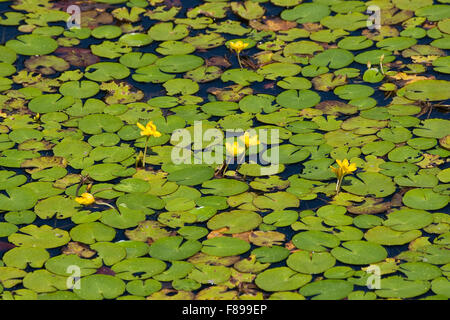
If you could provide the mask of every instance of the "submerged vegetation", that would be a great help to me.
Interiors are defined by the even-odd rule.
[[[0,0],[0,299],[368,299],[448,299],[450,295],[450,218],[448,208],[450,193],[450,122],[447,115],[450,96],[450,59],[447,55],[450,43],[450,5],[447,0],[384,0],[362,1],[324,0],[203,0],[63,0]],[[238,137],[222,137],[233,130]]]

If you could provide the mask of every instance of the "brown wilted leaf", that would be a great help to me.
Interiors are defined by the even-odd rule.
[[[435,79],[435,77],[434,76],[428,77],[423,76],[419,76],[412,74],[407,74],[402,72],[398,72],[394,75],[390,76],[389,77],[398,81],[401,81],[401,84],[404,85],[418,81],[422,80]]]
[[[100,12],[96,10],[92,10],[84,12],[81,16],[81,27],[86,27],[92,29],[93,29],[99,26],[99,25],[112,24],[114,20],[113,16],[110,13],[106,12]]]
[[[421,161],[416,163],[418,166],[425,169],[426,168],[431,168],[435,167],[444,163],[444,160],[440,158],[440,156],[439,155],[435,155],[429,154],[423,153],[424,159]]]
[[[61,0],[54,3],[53,4],[53,9],[61,9],[61,11],[67,11],[67,8],[72,5],[76,5],[80,7],[80,11],[83,12],[91,10],[103,11],[111,7],[109,4],[103,3],[99,3],[95,1],[91,0]]]
[[[391,206],[391,202],[383,202],[384,198],[365,198],[363,203],[356,205],[348,206],[347,209],[350,213],[361,215],[362,214],[376,214],[386,212]]]
[[[294,21],[287,21],[282,19],[278,17],[274,18],[266,19],[263,19],[262,22],[261,22],[257,20],[251,20],[249,24],[250,24],[251,27],[260,31],[275,31],[273,32],[282,31],[286,31],[293,28],[297,26],[297,23]]]
[[[228,227],[224,227],[219,229],[211,231],[207,236],[207,239],[215,238],[216,237],[220,237],[224,236],[224,232],[228,231],[229,229]]]
[[[219,56],[213,56],[206,60],[206,65],[209,66],[218,66],[222,67],[227,68],[231,66],[231,63],[225,57]]]
[[[273,231],[255,231],[250,233],[250,242],[258,246],[266,246],[281,245],[282,243],[285,239],[285,234],[279,232]]]
[[[115,276],[115,272],[110,268],[105,266],[103,266],[98,269],[97,268],[96,274],[100,274],[107,275]]]
[[[297,247],[291,242],[293,241],[288,241],[290,242],[285,243],[285,248],[292,252],[292,251],[297,249]]]
[[[324,114],[331,115],[336,115],[345,114],[347,115],[356,113],[358,110],[356,106],[353,106],[340,101],[334,100],[327,100],[321,102],[315,106],[315,109],[321,110]]]
[[[247,242],[250,242],[250,239],[252,232],[250,231],[246,232],[245,232],[234,234],[231,236],[234,238],[238,238]]]
[[[62,254],[69,255],[74,254],[80,257],[85,258],[90,258],[96,254],[96,251],[90,249],[87,245],[77,242],[69,242],[62,250]]]
[[[212,94],[215,95],[218,100],[225,101],[237,102],[241,100],[245,96],[253,94],[253,89],[248,87],[244,87],[241,85],[233,85],[226,87],[222,88],[212,87],[207,90],[207,92]]]
[[[305,23],[303,24],[302,24],[304,29],[310,32],[313,32],[318,31],[323,29],[323,26],[319,23]]]

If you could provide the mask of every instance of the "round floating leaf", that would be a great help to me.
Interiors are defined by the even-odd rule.
[[[155,258],[168,261],[175,260],[183,260],[193,255],[198,252],[202,248],[202,244],[195,240],[186,240],[179,236],[174,236],[170,237],[164,237],[157,240],[151,244],[149,254],[150,252],[150,256]]]
[[[5,45],[9,48],[13,50],[17,53],[23,55],[45,55],[51,53],[57,49],[58,45],[56,41],[50,37],[32,34],[25,35],[20,35],[15,39],[7,41]]]
[[[91,97],[95,95],[99,92],[99,86],[96,82],[90,81],[70,81],[63,84],[60,88],[60,92],[65,96],[70,96],[75,98],[79,98],[81,99]]]
[[[276,101],[282,106],[286,108],[290,108],[300,110],[305,108],[309,108],[314,106],[320,102],[320,97],[316,92],[309,90],[286,90],[278,95]]]
[[[89,79],[94,81],[103,82],[112,80],[117,79],[122,79],[128,77],[130,73],[129,69],[125,66],[119,63],[107,62],[103,62],[99,63],[93,64],[86,68],[84,76]]]
[[[135,69],[144,67],[152,64],[158,59],[157,56],[151,53],[134,52],[130,52],[121,56],[119,60],[122,65],[130,68],[134,68]]]
[[[449,200],[449,195],[442,195],[435,192],[429,189],[422,189],[416,188],[418,189],[413,189],[406,192],[402,199],[404,204],[411,208],[415,209],[430,210],[437,210],[443,208],[448,204]]]
[[[43,248],[17,247],[6,252],[3,256],[3,260],[7,267],[13,267],[21,269],[25,269],[28,265],[33,268],[41,268],[44,264],[50,257],[49,253]]]
[[[373,172],[364,172],[357,174],[358,179],[354,177],[346,177],[341,187],[346,191],[359,195],[371,195],[377,197],[384,197],[394,193],[396,189],[395,185],[390,178],[383,175],[379,173]]]
[[[403,231],[395,231],[388,227],[384,226],[377,226],[369,230],[368,230],[364,236],[368,241],[384,245],[402,245],[408,243],[417,238],[423,234],[418,230]]]
[[[124,260],[113,265],[111,269],[116,273],[116,277],[126,280],[131,280],[146,279],[160,273],[166,269],[166,264],[162,261],[157,259],[151,258],[141,258],[132,258]]]
[[[268,291],[286,291],[295,290],[303,286],[307,283],[311,281],[312,276],[298,273],[286,267],[280,267],[276,268],[272,268],[262,272],[255,278],[255,282],[257,286],[263,290]]]
[[[127,46],[134,47],[139,47],[147,45],[151,43],[152,39],[149,35],[141,33],[129,33],[120,37],[118,41],[127,45]]]
[[[226,226],[227,230],[225,233],[239,233],[251,230],[256,228],[262,221],[262,219],[260,215],[252,211],[240,210],[232,210],[234,211],[224,212],[216,215],[208,221],[207,225],[209,229],[215,230],[225,228]]]
[[[55,248],[63,245],[69,242],[70,238],[68,232],[60,229],[54,229],[46,225],[39,227],[35,225],[28,225],[18,230],[21,233],[15,233],[9,236],[8,240],[12,243],[18,246],[30,247],[43,248]]]
[[[90,222],[88,223],[84,223],[76,226],[70,230],[70,235],[73,241],[77,241],[88,244],[92,244],[96,242],[105,241],[109,241],[113,240],[117,232],[112,228],[101,223],[97,222]]]
[[[75,100],[73,96],[63,96],[59,94],[45,94],[32,99],[29,103],[28,108],[32,111],[38,113],[46,113],[60,111],[65,109],[74,104]]]
[[[292,269],[298,272],[306,274],[316,274],[321,273],[325,271],[334,266],[336,260],[330,253],[326,252],[312,253],[305,251],[300,251],[292,254],[288,257],[287,261],[287,265]]]
[[[224,179],[216,179],[207,181],[202,183],[202,187],[206,189],[201,190],[202,193],[207,194],[211,194],[219,196],[230,196],[238,194],[244,192],[248,189],[248,185],[241,181],[230,179],[222,178]]]
[[[22,187],[16,187],[18,188],[13,188],[6,190],[7,196],[0,194],[0,210],[5,211],[17,211],[29,209],[33,207],[37,203],[38,197],[32,190],[26,189]]]
[[[336,280],[329,279],[323,280],[316,281],[306,285],[300,289],[300,293],[305,296],[312,296],[311,300],[341,300],[348,296],[347,295],[351,293],[353,289],[353,285],[349,282],[344,280]]]
[[[338,246],[340,242],[338,238],[334,235],[329,233],[313,230],[308,231],[304,231],[297,234],[291,239],[293,243],[297,248],[309,251],[316,251],[320,252],[329,250],[326,248],[334,248]]]
[[[421,229],[427,226],[433,222],[432,216],[429,212],[422,210],[404,208],[393,212],[387,215],[388,219],[383,222],[384,225],[389,227],[393,230],[400,231],[408,231],[416,229]]]
[[[353,54],[347,50],[343,49],[329,49],[316,55],[310,60],[311,64],[321,67],[327,67],[333,69],[339,69],[345,67],[353,62]]]
[[[405,97],[411,100],[430,101],[436,101],[450,99],[450,82],[443,80],[421,80],[408,84],[403,87],[400,91]]]
[[[319,22],[323,18],[330,14],[330,10],[328,6],[324,4],[316,3],[303,3],[291,9],[287,9],[281,12],[281,18],[285,20],[291,21],[295,21],[300,24],[304,23]]]
[[[120,279],[110,275],[96,274],[81,278],[79,284],[79,288],[76,287],[72,290],[81,298],[87,300],[94,300],[113,299],[119,296],[124,293],[125,289],[125,283]]]
[[[426,281],[413,281],[407,280],[399,276],[392,276],[387,278],[381,279],[380,286],[381,289],[374,291],[379,296],[385,298],[402,298],[402,299],[415,297],[420,295],[426,292],[430,289],[430,283]]]
[[[199,67],[204,63],[203,59],[197,56],[193,55],[170,55],[172,56],[167,56],[156,61],[156,64],[162,72],[175,73],[181,73],[189,71]]]
[[[346,264],[358,265],[362,265],[374,263],[384,260],[387,256],[387,251],[381,245],[369,242],[363,241],[350,241],[340,244],[342,245],[331,250],[331,254],[339,261]]]
[[[400,267],[399,271],[405,274],[408,278],[408,280],[432,280],[436,278],[441,276],[442,273],[439,267],[433,265],[428,263],[422,262],[411,262],[407,263],[404,263],[399,266]]]
[[[174,171],[170,173],[168,177],[168,181],[173,181],[180,185],[197,185],[212,178],[214,175],[214,169],[210,167],[202,166],[192,166],[187,168]]]
[[[251,253],[251,254],[255,256],[258,262],[265,263],[274,263],[279,262],[286,259],[289,255],[289,250],[283,247],[277,246],[271,246],[269,247],[262,247],[254,249]]]

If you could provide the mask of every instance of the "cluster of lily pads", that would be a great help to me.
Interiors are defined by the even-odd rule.
[[[181,1],[173,0],[27,0],[1,1],[0,28],[2,36],[0,55],[0,299],[404,299],[408,298],[445,299],[450,298],[450,217],[448,212],[450,173],[447,163],[450,152],[450,123],[445,114],[450,96],[450,59],[445,52],[450,46],[450,6],[447,0],[378,0],[368,1],[314,0]],[[273,153],[279,153],[279,169],[271,175],[261,175],[262,163],[244,163],[238,166],[219,164],[173,164],[172,151],[177,143],[170,136],[180,128],[193,132],[195,122],[200,120],[204,129],[279,130],[276,145],[261,145],[263,160]],[[81,12],[81,28],[66,29],[69,5],[78,5]],[[368,6],[379,6],[382,27],[368,28]],[[210,149],[212,141],[204,138],[200,145],[185,144],[191,158]],[[379,286],[367,286],[374,274],[380,278]]]

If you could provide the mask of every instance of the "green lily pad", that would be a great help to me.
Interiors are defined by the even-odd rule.
[[[327,280],[320,280],[306,285],[300,289],[300,293],[305,296],[312,296],[311,299],[314,300],[341,300],[348,296],[353,289],[353,286],[350,282],[343,280],[325,279]]]
[[[69,242],[70,238],[68,232],[60,229],[53,229],[47,225],[43,225],[40,227],[33,225],[28,225],[21,228],[18,232],[13,234],[8,237],[8,240],[12,243],[18,246],[30,247],[39,248],[55,248],[63,245]]]
[[[238,255],[242,254],[250,249],[250,244],[241,239],[229,237],[218,237],[209,239],[202,242],[203,246],[201,250],[205,253],[211,255],[222,257]]]
[[[430,283],[426,281],[422,281],[418,280],[413,281],[407,280],[399,276],[392,276],[387,278],[381,279],[380,285],[381,289],[374,291],[378,296],[386,298],[402,298],[402,299],[415,297],[420,295],[426,292],[430,289]]]
[[[298,273],[286,267],[278,267],[269,269],[258,274],[255,280],[256,285],[263,290],[272,292],[275,291],[286,291],[295,290],[311,281],[312,276]]]
[[[17,39],[10,40],[6,42],[5,46],[13,50],[17,53],[23,55],[30,55],[28,56],[37,55],[45,55],[51,53],[56,50],[58,46],[56,41],[50,37],[38,35],[21,35],[17,36]]]
[[[168,261],[175,260],[183,260],[193,255],[199,251],[202,247],[201,243],[195,240],[186,240],[179,236],[175,236],[173,237],[164,237],[159,239],[152,243],[149,253],[151,257],[159,259]]]
[[[336,260],[330,253],[326,252],[311,253],[306,251],[300,251],[292,254],[288,257],[287,261],[287,265],[292,269],[298,272],[306,274],[316,274],[321,273],[325,271],[334,266]]]
[[[83,277],[80,281],[79,289],[74,288],[74,292],[81,298],[87,300],[95,300],[112,299],[116,298],[125,292],[125,283],[120,279],[110,275],[96,274],[85,277]]]
[[[342,185],[342,188],[347,191],[359,195],[372,195],[376,197],[384,197],[394,193],[396,189],[394,184],[390,178],[383,175],[379,173],[373,172],[364,172],[356,175],[360,180],[353,177],[346,177]]]
[[[406,192],[403,198],[403,203],[409,207],[414,209],[431,210],[435,210],[443,208],[448,204],[449,199],[449,195],[443,195],[436,193],[429,189],[420,189],[416,188],[418,189],[413,189]]]

